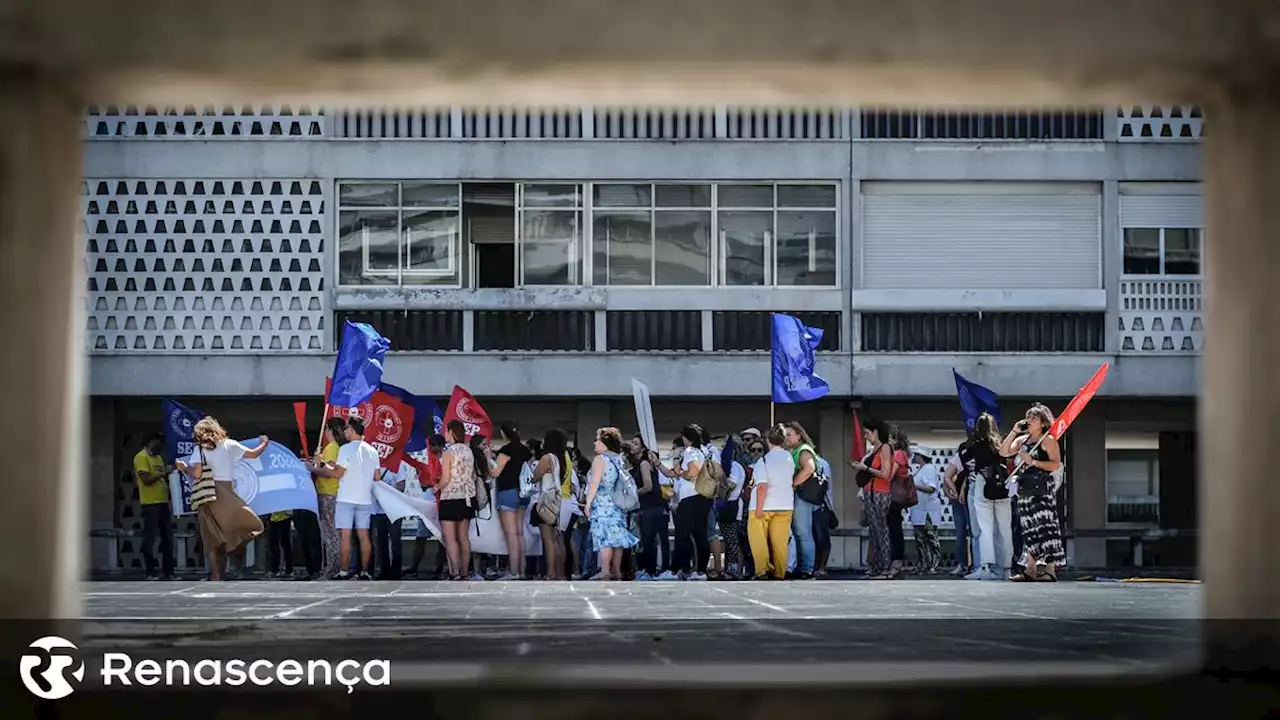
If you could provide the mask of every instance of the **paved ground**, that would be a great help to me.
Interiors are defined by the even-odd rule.
[[[638,664],[659,669],[694,662],[776,664],[797,667],[851,663],[998,663],[1015,668],[1028,663],[1071,663],[1099,672],[1103,665],[1147,669],[1198,660],[1201,585],[1072,582],[1025,584],[928,579],[899,582],[852,581],[763,583],[421,582],[98,582],[86,584],[85,641],[88,648],[121,649],[142,656],[378,658],[439,668],[513,666],[598,668]]]

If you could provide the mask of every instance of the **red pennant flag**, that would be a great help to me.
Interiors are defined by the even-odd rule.
[[[466,428],[467,440],[472,436],[478,434],[486,438],[492,438],[492,423],[486,412],[473,395],[459,386],[455,386],[443,418],[443,425],[447,426],[450,421],[456,419],[462,422]]]
[[[865,455],[866,447],[866,443],[863,426],[860,420],[857,410],[855,408],[852,412],[852,423],[853,427],[852,436],[852,441],[850,449],[850,460],[854,462],[860,462]]]
[[[1048,434],[1057,440],[1062,437],[1070,426],[1094,396],[1105,378],[1109,369],[1109,364],[1104,363],[1089,381],[1071,401],[1054,422]]]
[[[414,412],[413,407],[386,393],[379,390],[368,400],[353,408],[330,405],[328,417],[337,417],[345,420],[354,415],[364,420],[366,428],[365,440],[379,452],[382,467],[394,472],[398,471],[403,455],[403,451],[412,427]],[[327,378],[326,390],[330,382]]]
[[[310,457],[306,435],[305,425],[306,407],[306,402],[294,402],[293,406],[295,414],[296,423],[299,435],[303,457]]]

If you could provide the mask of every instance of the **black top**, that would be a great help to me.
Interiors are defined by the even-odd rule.
[[[532,457],[530,451],[522,443],[514,442],[509,442],[498,451],[499,456],[505,455],[508,459],[505,465],[496,480],[496,488],[498,492],[509,490],[518,490],[520,474],[523,467]]]
[[[651,467],[650,476],[651,490],[646,493],[643,489],[644,484],[640,466],[648,460],[644,460],[631,466],[630,471],[636,484],[641,507],[660,507],[665,505],[660,488],[658,473]]]
[[[982,475],[985,479],[992,480],[997,478],[997,467],[1005,465],[1005,459],[986,442],[980,441],[973,441],[964,444],[959,451],[959,457],[964,469],[964,481],[966,485],[971,475],[976,473]]]

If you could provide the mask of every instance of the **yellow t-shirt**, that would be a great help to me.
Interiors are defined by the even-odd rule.
[[[133,461],[134,477],[138,488],[140,504],[145,505],[167,503],[169,498],[167,477],[150,485],[144,484],[138,475],[139,471],[157,474],[164,470],[165,464],[163,457],[157,455],[153,456],[144,448],[135,455]]]
[[[339,485],[339,478],[315,476],[315,482],[316,490],[319,495],[337,496]],[[331,442],[324,447],[321,456],[323,461],[327,463],[335,463],[339,454],[339,445],[335,442]]]

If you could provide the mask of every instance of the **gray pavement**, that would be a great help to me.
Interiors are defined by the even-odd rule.
[[[1097,671],[1105,665],[1141,670],[1196,662],[1199,656],[1202,586],[1191,584],[1060,582],[1052,585],[925,579],[899,582],[478,582],[94,582],[85,585],[84,647],[125,650],[140,656],[199,655],[203,657],[323,657],[382,658],[439,669],[504,665],[589,669],[640,665],[660,668],[692,663],[816,664],[945,662],[954,664],[999,663],[1014,669],[1027,663],[1066,663]]]

